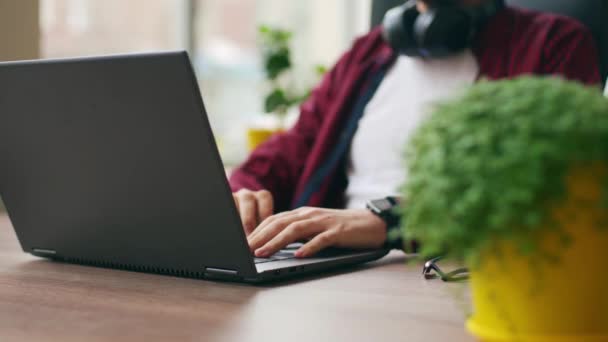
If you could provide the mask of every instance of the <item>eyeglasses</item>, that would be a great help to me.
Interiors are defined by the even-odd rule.
[[[434,279],[439,278],[445,282],[449,282],[462,281],[468,279],[469,275],[469,270],[466,268],[459,268],[455,270],[446,273],[441,270],[437,264],[437,262],[443,257],[437,257],[428,261],[424,264],[423,271],[423,275],[425,279]]]

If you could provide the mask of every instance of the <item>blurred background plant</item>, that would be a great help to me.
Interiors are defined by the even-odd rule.
[[[259,45],[262,53],[264,69],[268,88],[269,88],[264,100],[264,112],[277,115],[282,123],[290,108],[298,105],[309,97],[311,92],[311,87],[301,92],[295,85],[295,81],[293,75],[293,67],[290,44],[293,36],[293,32],[284,29],[271,27],[266,25],[259,26]],[[321,65],[316,65],[314,71],[318,78],[322,77],[326,72],[327,68]]]
[[[285,29],[273,27],[266,25],[261,25],[258,29],[258,46],[260,50],[265,79],[264,86],[263,110],[267,115],[253,119],[247,130],[247,144],[250,152],[275,134],[285,130],[297,120],[298,112],[296,107],[310,96],[312,89],[308,82],[312,80],[303,81],[301,72],[297,73],[293,62],[291,44],[293,36],[293,32]],[[315,65],[312,83],[317,83],[326,72],[327,68],[321,65]]]

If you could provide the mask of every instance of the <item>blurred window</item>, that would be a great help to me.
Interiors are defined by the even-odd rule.
[[[41,48],[43,58],[78,56],[181,49],[189,49],[199,79],[206,107],[225,162],[230,165],[240,162],[245,156],[245,130],[250,121],[262,114],[264,76],[257,46],[257,27],[262,24],[294,31],[292,54],[296,68],[297,85],[304,90],[316,81],[314,66],[318,64],[332,66],[342,52],[349,47],[354,37],[364,33],[368,28],[370,0],[114,0],[40,0],[42,37]]]
[[[41,0],[41,49],[42,57],[47,58],[120,53],[175,49],[180,48],[179,25],[179,6],[175,6],[179,1],[169,0]]]

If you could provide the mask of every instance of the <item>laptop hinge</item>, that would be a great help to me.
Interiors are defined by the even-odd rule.
[[[235,279],[239,278],[238,276],[238,272],[235,270],[219,268],[207,267],[205,269],[204,275],[207,277],[215,278],[228,279]]]
[[[36,256],[48,258],[53,258],[57,256],[57,252],[55,250],[43,248],[32,248],[32,252],[31,253]]]

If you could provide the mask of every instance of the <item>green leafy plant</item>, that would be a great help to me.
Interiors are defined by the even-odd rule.
[[[264,105],[265,112],[277,114],[282,117],[286,114],[289,108],[306,100],[310,95],[310,90],[299,92],[295,90],[293,86],[292,73],[293,69],[290,45],[293,34],[292,32],[263,25],[259,28],[260,46],[262,52],[265,72],[270,89],[265,98]],[[327,71],[325,67],[318,65],[315,68],[316,74],[320,76]]]
[[[408,144],[405,159],[409,171],[403,194],[408,200],[402,227],[406,240],[415,239],[422,242],[422,255],[446,254],[455,259],[475,262],[484,248],[490,247],[493,240],[512,239],[523,254],[538,252],[540,230],[549,229],[560,231],[559,224],[548,218],[551,207],[566,196],[564,177],[573,166],[596,162],[608,162],[608,100],[596,89],[560,79],[526,76],[520,78],[495,82],[483,81],[471,87],[463,96],[437,105],[434,111]],[[602,190],[604,195],[608,194],[608,183]]]

